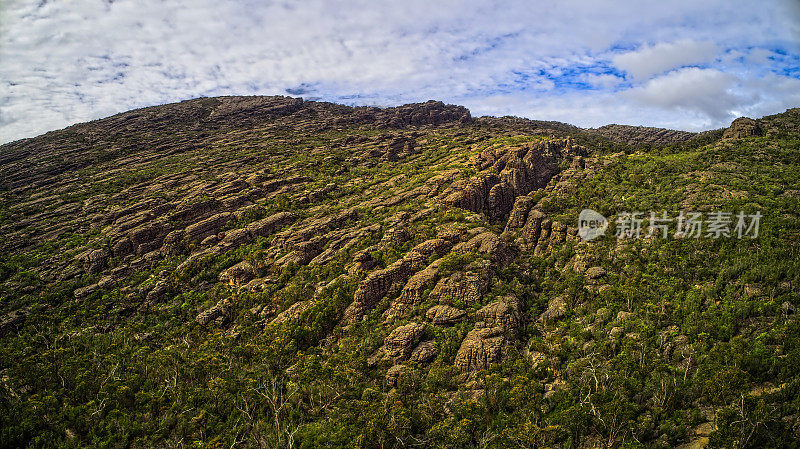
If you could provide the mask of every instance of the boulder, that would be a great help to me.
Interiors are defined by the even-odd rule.
[[[243,261],[221,272],[218,278],[219,281],[230,285],[244,285],[256,277],[256,270],[248,261]]]
[[[566,314],[567,306],[566,301],[560,296],[554,298],[549,301],[547,310],[541,314],[538,320],[540,322],[546,322],[555,321],[561,318]]]
[[[409,359],[411,361],[423,364],[427,363],[433,360],[438,354],[438,350],[436,346],[435,341],[429,340],[420,343],[413,351]]]
[[[253,236],[267,236],[287,225],[297,220],[297,216],[295,214],[288,212],[279,212],[263,219],[250,223],[246,228]]]
[[[385,378],[387,386],[396,388],[402,375],[410,369],[406,365],[398,364],[400,365],[395,365],[389,368],[386,373]]]
[[[426,318],[431,321],[435,326],[449,326],[458,323],[466,316],[466,312],[460,309],[446,305],[437,305],[430,308],[426,313]]]
[[[455,357],[454,365],[460,372],[465,373],[482,369],[486,369],[502,360],[503,350],[507,343],[507,341],[502,328],[497,327],[495,328],[482,328],[474,329],[468,333],[466,337],[463,341]]]
[[[210,308],[200,313],[196,318],[197,322],[202,325],[206,325],[215,320],[221,324],[229,320],[229,313],[232,305],[229,299],[226,298]]]
[[[499,328],[506,332],[516,332],[520,325],[520,315],[518,305],[516,298],[508,297],[493,302],[478,310],[475,314],[475,328]]]
[[[225,247],[228,250],[232,250],[237,248],[243,245],[249,244],[253,240],[253,236],[248,229],[235,229],[227,232],[222,240],[221,239],[220,245]]]
[[[479,302],[482,296],[488,290],[489,278],[490,274],[487,266],[476,267],[476,271],[469,271],[465,272],[459,271],[454,272],[451,276],[442,279],[435,285],[430,294],[430,298],[441,304],[448,305],[457,300],[468,306]]]
[[[405,360],[409,358],[417,342],[422,338],[425,333],[425,325],[418,323],[411,323],[395,328],[384,340],[386,352],[388,356],[397,361]]]
[[[606,276],[607,272],[604,268],[597,266],[587,269],[585,273],[587,277],[592,280],[596,280]]]

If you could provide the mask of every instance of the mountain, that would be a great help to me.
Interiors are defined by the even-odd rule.
[[[758,119],[737,119],[728,129],[697,133],[617,125],[591,129],[511,117],[472,117],[467,109],[434,101],[391,108],[352,107],[285,97],[218,97],[140,109],[0,146],[0,447],[495,447],[792,447],[800,437],[800,293],[800,108]],[[588,240],[578,217],[591,216],[604,235]],[[703,226],[699,235],[678,232],[679,220]]]

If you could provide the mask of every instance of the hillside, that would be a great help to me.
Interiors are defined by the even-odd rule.
[[[793,447],[800,438],[800,211],[800,108],[755,120],[738,118],[729,129],[698,133],[616,125],[586,130],[562,123],[513,118],[474,117],[463,107],[431,102],[388,108],[350,107],[286,97],[218,97],[140,109],[0,146],[0,447],[366,447]],[[675,238],[673,221],[666,236],[644,236],[651,212],[675,218],[683,211],[699,212],[708,222],[716,212],[731,212],[730,235]],[[584,242],[577,229],[579,213],[588,207],[612,223],[605,236]],[[623,213],[638,211],[644,219],[642,238],[615,238]],[[733,227],[738,213],[761,214],[759,232],[738,238]]]

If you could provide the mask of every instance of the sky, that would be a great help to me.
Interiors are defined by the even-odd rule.
[[[567,122],[584,128],[613,123],[652,126],[695,131],[725,127],[738,116],[760,117],[800,105],[800,0],[669,0],[448,1],[414,0],[394,1],[114,0],[0,0],[0,144],[140,107],[220,95],[288,95],[352,105],[391,106],[434,99],[468,107],[474,115],[506,115]]]

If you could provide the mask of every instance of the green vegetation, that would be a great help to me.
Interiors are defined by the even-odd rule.
[[[800,436],[800,226],[800,118],[796,111],[759,120],[766,135],[726,140],[716,131],[679,144],[624,145],[597,134],[542,128],[535,132],[490,120],[396,129],[340,120],[339,106],[317,103],[298,116],[260,118],[242,126],[185,118],[145,135],[149,122],[86,147],[78,128],[0,149],[14,155],[36,145],[58,154],[84,147],[75,169],[37,173],[17,185],[11,175],[3,183],[0,222],[7,237],[0,258],[0,447],[217,448],[242,447],[433,447],[454,448],[559,447],[673,447],[702,440],[712,447],[795,447]],[[416,247],[449,231],[501,234],[506,222],[436,201],[452,182],[479,174],[473,160],[484,151],[515,148],[570,134],[590,151],[584,176],[555,190],[538,190],[529,195],[550,219],[573,226],[583,207],[611,216],[624,211],[762,212],[758,238],[616,240],[612,233],[589,244],[570,240],[543,253],[509,242],[508,263],[491,267],[492,275],[477,302],[447,295],[438,300],[465,312],[465,320],[437,327],[425,319],[437,281],[494,263],[491,255],[475,250],[426,254],[416,272],[438,260],[437,278],[422,286],[411,312],[393,322],[386,319],[411,274],[388,290],[362,318],[345,326],[341,320],[366,278],[406,257]],[[519,301],[520,324],[500,361],[465,374],[454,365],[465,337],[478,328],[475,317],[483,307],[510,296]],[[181,236],[170,253],[161,246],[126,253],[112,249],[120,240],[153,221],[164,203],[163,222],[183,230],[188,222],[177,213],[213,199],[234,213],[216,232],[194,239]],[[425,322],[425,339],[433,342],[438,353],[428,362],[409,360],[395,383],[387,382],[387,361],[369,362],[396,326],[412,322]],[[223,251],[210,251],[231,235],[280,212],[292,212],[294,220]],[[221,277],[243,262],[253,269],[244,282]],[[106,248],[109,252],[102,268],[89,269],[88,253]],[[206,99],[194,106],[199,117],[208,117],[220,102]],[[411,151],[394,160],[384,151],[412,139]],[[550,321],[540,317],[559,298],[566,309]],[[587,267],[603,267],[607,274],[599,281],[588,276]],[[205,323],[198,317],[217,306],[221,312]],[[276,186],[268,183],[300,176],[310,179]],[[37,180],[52,180],[52,192],[34,184]],[[320,264],[311,261],[330,249],[331,256]],[[120,214],[148,200],[148,208]],[[365,253],[361,269],[353,260]],[[102,128],[103,121],[81,126]],[[25,319],[10,321],[21,310]]]

